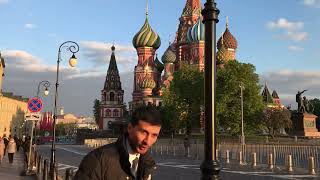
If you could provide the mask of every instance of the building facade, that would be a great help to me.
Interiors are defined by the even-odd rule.
[[[108,130],[117,125],[120,125],[124,123],[124,116],[125,106],[123,102],[124,91],[123,90],[121,84],[120,77],[117,65],[115,54],[115,46],[112,46],[111,50],[112,50],[110,61],[104,86],[103,90],[101,92],[100,110],[100,114],[99,129],[104,130]]]
[[[10,135],[14,135],[21,136],[24,132],[24,116],[26,112],[27,114],[27,103],[28,99],[27,98],[23,98],[20,96],[14,96],[13,93],[8,93],[2,92],[2,85],[4,74],[5,63],[4,58],[3,59],[0,53],[0,108],[0,135],[1,137],[5,136],[7,137]]]

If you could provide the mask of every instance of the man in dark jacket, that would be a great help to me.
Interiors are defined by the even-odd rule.
[[[74,180],[151,180],[152,173],[155,168],[155,163],[148,153],[149,148],[155,143],[159,134],[161,127],[160,113],[154,106],[143,106],[138,108],[133,112],[132,117],[127,129],[127,133],[118,139],[117,142],[103,146],[91,152],[84,157],[74,178]]]

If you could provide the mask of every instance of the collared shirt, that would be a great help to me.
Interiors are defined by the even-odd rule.
[[[133,162],[135,159],[139,160],[140,156],[140,154],[138,153],[133,152],[133,151],[128,141],[128,139],[126,139],[126,144],[125,146],[129,155],[129,161],[131,165],[131,170],[132,174],[136,177],[137,170],[138,168],[138,163],[134,169],[133,167]]]

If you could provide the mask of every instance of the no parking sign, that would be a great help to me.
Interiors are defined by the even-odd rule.
[[[28,103],[28,108],[30,112],[40,112],[42,108],[42,101],[38,98],[33,98],[29,100]]]

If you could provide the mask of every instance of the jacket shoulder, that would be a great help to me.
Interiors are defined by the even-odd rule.
[[[114,143],[113,143],[106,145],[94,150],[90,152],[84,157],[74,178],[76,180],[93,180],[97,179],[98,180],[102,178],[102,171],[104,171],[109,167],[102,167],[109,163],[106,162],[108,162],[110,157],[114,157],[117,153],[117,149]]]

